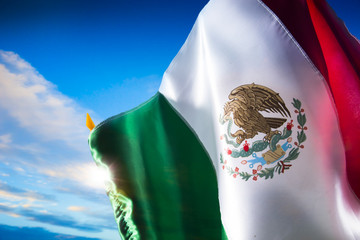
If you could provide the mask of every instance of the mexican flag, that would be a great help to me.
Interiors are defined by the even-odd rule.
[[[360,169],[360,79],[360,43],[348,31],[324,0],[211,0],[200,13],[185,43],[164,74],[159,92],[151,99],[138,107],[105,120],[91,131],[89,138],[90,149],[96,163],[111,172],[112,178],[107,189],[122,239],[360,239]]]

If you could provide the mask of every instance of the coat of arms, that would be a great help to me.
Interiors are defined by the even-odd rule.
[[[285,103],[279,94],[267,87],[253,83],[254,84],[242,85],[232,90],[228,97],[230,101],[226,102],[224,108],[224,113],[220,117],[220,123],[225,126],[226,131],[219,139],[225,141],[228,147],[220,154],[220,161],[222,168],[235,178],[238,176],[247,181],[251,178],[256,181],[259,178],[273,178],[275,173],[282,174],[292,166],[290,163],[298,157],[300,153],[300,149],[304,148],[303,144],[306,140],[306,117],[305,112],[301,105],[301,101],[294,98],[292,104],[298,125],[297,128],[297,141],[293,141],[293,132],[294,122],[291,118],[291,114]],[[252,140],[256,135],[264,134],[263,140]],[[273,113],[279,117],[267,117],[263,115],[265,113]],[[235,164],[228,164],[228,161],[234,161]]]

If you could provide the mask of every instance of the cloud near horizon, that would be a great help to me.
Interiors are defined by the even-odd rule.
[[[91,233],[100,233],[106,230],[113,230],[116,234],[117,228],[114,223],[114,218],[110,215],[112,214],[106,215],[102,212],[94,212],[90,210],[83,207],[77,206],[73,206],[69,207],[68,211],[82,212],[87,216],[88,220],[80,220],[68,214],[59,212],[50,212],[46,210],[42,207],[37,207],[25,204],[0,203],[0,214],[5,214],[13,218],[24,218],[32,222],[66,228]]]
[[[0,229],[1,235],[3,239],[22,240],[24,239],[29,240],[49,239],[62,240],[68,239],[77,240],[101,240],[98,238],[94,238],[82,237],[71,235],[57,233],[49,231],[43,228],[37,227],[17,227],[6,225],[0,225]]]

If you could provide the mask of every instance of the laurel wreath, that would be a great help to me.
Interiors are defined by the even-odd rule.
[[[290,150],[289,154],[285,159],[278,162],[274,167],[262,169],[262,165],[259,165],[257,169],[253,169],[252,173],[246,172],[239,172],[239,168],[236,167],[235,169],[229,166],[226,166],[226,169],[229,175],[231,175],[235,178],[239,175],[243,180],[247,181],[251,178],[256,181],[258,177],[266,179],[272,179],[276,173],[280,175],[290,168],[292,166],[291,162],[298,158],[301,149],[305,148],[303,144],[307,138],[305,132],[307,130],[306,123],[306,119],[305,110],[301,108],[302,104],[300,100],[294,98],[292,104],[295,109],[294,111],[297,115],[298,128],[297,135],[297,140],[294,144],[296,147]],[[284,139],[290,137],[292,133],[291,129],[289,130],[285,127],[281,135],[279,134],[274,135],[270,141],[271,142],[261,141],[255,141],[249,149],[248,151],[243,150],[232,150],[230,155],[235,158],[240,157],[245,157],[249,156],[254,152],[258,152],[264,150],[269,144],[271,150],[276,149],[276,144],[279,140]],[[226,135],[224,135],[226,143],[230,144],[235,147],[239,147],[240,145],[229,140]],[[225,159],[225,162],[223,156],[224,155],[220,154],[220,163],[224,164],[222,169],[224,169],[227,162]],[[233,121],[229,120],[228,131],[227,131],[229,135],[232,123]],[[222,119],[219,120],[223,124],[226,122]]]

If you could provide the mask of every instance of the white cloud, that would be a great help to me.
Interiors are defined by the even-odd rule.
[[[60,140],[75,148],[82,148],[86,142],[88,131],[85,125],[85,115],[87,111],[78,106],[74,101],[57,90],[55,85],[48,81],[33,68],[29,63],[22,59],[16,54],[12,52],[7,52],[0,50],[0,107],[7,111],[24,129],[45,140]]]
[[[20,167],[16,167],[13,169],[19,172],[24,172],[26,171],[22,168]]]
[[[4,62],[10,63],[14,65],[17,69],[25,70],[29,70],[32,71],[32,69],[31,65],[24,60],[20,58],[19,57],[18,55],[12,52],[9,52],[1,51],[1,57],[3,58]]]
[[[4,182],[0,181],[0,201],[2,200],[6,200],[11,201],[12,204],[16,204],[14,203],[21,204],[25,204],[25,206],[28,204],[34,205],[37,202],[54,202],[55,200],[54,196],[46,194],[39,193],[31,190],[25,190],[15,187],[11,186]]]
[[[2,149],[9,148],[9,144],[12,142],[12,138],[11,134],[6,134],[4,135],[0,135],[0,149]]]
[[[59,180],[69,180],[73,182],[76,182],[81,185],[93,189],[101,190],[101,192],[105,192],[105,183],[111,179],[110,173],[105,169],[100,168],[95,165],[95,163],[90,162],[88,163],[81,163],[58,166],[56,169],[52,168],[47,168],[43,167],[38,169],[39,173],[43,174],[47,176],[55,178]]]
[[[5,150],[12,149],[16,151],[20,151],[25,152],[29,154],[36,155],[38,155],[42,154],[46,152],[46,148],[40,144],[38,143],[31,142],[26,144],[22,143],[23,144],[15,144],[13,140],[13,135],[11,134],[2,134],[4,135],[0,135],[0,149]],[[0,160],[5,158],[4,156],[0,156]]]
[[[12,146],[14,149],[22,151],[35,155],[42,154],[46,152],[46,148],[38,143],[30,143],[28,144],[17,145],[13,144]]]
[[[69,206],[67,209],[71,211],[78,212],[83,212],[88,210],[88,208],[81,206]]]

